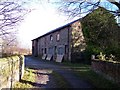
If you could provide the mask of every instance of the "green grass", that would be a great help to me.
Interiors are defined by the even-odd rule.
[[[92,70],[91,71],[91,66],[90,65],[82,64],[78,64],[66,63],[62,63],[66,66],[67,66],[72,69],[75,73],[76,74],[81,77],[85,80],[89,82],[94,86],[96,87],[94,88],[120,88],[120,87],[117,87],[119,86],[115,83],[109,80],[108,80],[101,75],[100,75],[96,73]]]
[[[22,79],[23,82],[16,82],[14,86],[14,88],[33,88],[34,86],[29,83],[26,83],[29,82],[35,82],[35,76],[34,72],[33,74],[34,70],[26,68],[25,67],[24,75]],[[26,82],[24,82],[25,80]]]

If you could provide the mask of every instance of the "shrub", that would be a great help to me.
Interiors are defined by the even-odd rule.
[[[95,55],[100,54],[98,53],[102,51],[100,48],[93,45],[89,45],[85,48],[87,49],[83,52],[85,52],[84,58],[85,56],[85,62],[90,64],[91,62],[91,55]]]
[[[106,54],[111,54],[115,55],[115,60],[120,62],[120,48],[118,47],[108,47],[110,48],[106,48],[105,51]]]

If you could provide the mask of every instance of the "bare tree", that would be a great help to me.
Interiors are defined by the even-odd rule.
[[[30,10],[25,8],[24,5],[26,3],[21,0],[0,0],[0,38],[2,38],[2,53],[10,54],[11,52],[11,54],[16,51],[19,46],[17,45],[19,45],[17,39],[16,32],[17,34],[17,27],[24,18],[24,16],[28,13],[29,13]]]
[[[28,11],[24,8],[22,6],[20,2],[19,4],[19,0],[18,1],[12,0],[7,1],[9,0],[0,0],[0,36],[6,35],[7,34],[11,34],[9,33],[14,32],[15,28],[15,26],[17,26],[22,19],[23,21],[23,17]]]
[[[17,37],[15,34],[11,33],[12,34],[7,34],[3,36],[5,37],[2,37],[3,42],[2,43],[2,51],[3,55],[6,55],[4,56],[8,55],[7,56],[10,55],[14,54],[14,52],[17,52],[17,47],[18,49],[19,45],[18,41],[16,37]]]
[[[114,15],[119,16],[120,16],[120,0],[108,0],[104,1],[104,2],[103,4],[103,0],[62,0],[61,4],[59,5],[61,5],[59,9],[59,10],[65,12],[63,13],[67,13],[67,15],[74,17],[84,14],[90,13],[91,12],[95,9],[99,7],[104,7],[105,2],[108,3],[108,6],[111,5],[115,6],[117,8],[115,9],[108,9],[108,7],[107,7],[105,8],[114,14]]]

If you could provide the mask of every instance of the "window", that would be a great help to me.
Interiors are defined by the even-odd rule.
[[[57,37],[57,41],[61,40],[60,39],[60,34],[58,32]]]
[[[51,34],[50,36],[50,41],[52,41],[53,40],[53,36]]]
[[[45,53],[46,55],[47,50],[45,47],[44,55]]]

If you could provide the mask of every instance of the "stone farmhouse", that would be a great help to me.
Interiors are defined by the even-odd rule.
[[[63,60],[70,61],[74,60],[72,59],[73,57],[76,52],[80,52],[80,51],[82,52],[85,48],[85,43],[83,35],[81,26],[80,19],[79,19],[77,20],[76,20],[65,25],[60,27],[45,34],[39,37],[32,40],[32,52],[34,56],[40,56],[43,58],[41,59],[53,60],[57,62],[61,62]],[[82,57],[79,57],[79,59],[81,58],[82,60]],[[79,51],[78,49],[79,46]]]

